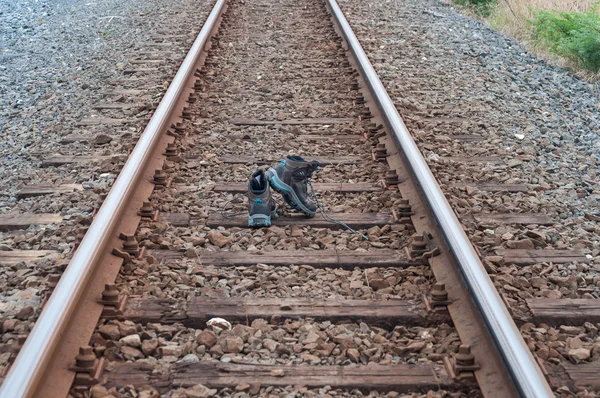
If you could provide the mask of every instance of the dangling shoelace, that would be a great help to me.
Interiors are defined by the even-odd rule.
[[[307,179],[306,182],[310,187],[311,195],[314,200],[317,207],[323,218],[327,221],[334,224],[339,225],[354,234],[360,235],[364,240],[369,240],[367,236],[359,231],[355,230],[343,222],[335,219],[328,214],[324,207],[319,201],[313,186],[311,179]]]

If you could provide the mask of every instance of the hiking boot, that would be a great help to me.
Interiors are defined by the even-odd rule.
[[[307,188],[307,184],[314,171],[317,170],[320,163],[314,160],[309,162],[298,156],[292,155],[288,155],[286,159],[282,160],[279,165],[274,168],[269,169],[266,174],[272,188],[281,194],[288,205],[312,218],[316,213],[317,206],[310,200]]]
[[[271,194],[271,191],[264,170],[260,169],[253,174],[248,187],[248,226],[253,227],[269,227],[271,224],[271,217],[275,215],[276,206]]]

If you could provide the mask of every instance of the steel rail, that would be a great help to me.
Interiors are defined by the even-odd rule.
[[[51,355],[53,355],[61,337],[61,332],[68,327],[70,317],[83,294],[92,271],[97,264],[126,206],[128,200],[134,192],[137,182],[143,173],[147,161],[161,135],[166,129],[179,99],[186,88],[186,84],[195,71],[197,63],[227,0],[217,0],[211,12],[155,112],[94,219],[83,239],[12,366],[0,390],[0,397],[7,398],[30,397],[36,393],[36,387],[40,380]]]
[[[335,0],[327,0],[332,12],[357,63],[383,115],[407,161],[450,250],[460,269],[466,284],[470,291],[477,307],[497,348],[498,348],[517,391],[524,397],[555,397],[551,389],[508,312],[467,236],[440,188],[426,162],[404,123],[340,8]]]

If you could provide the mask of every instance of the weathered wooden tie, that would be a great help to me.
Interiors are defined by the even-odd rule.
[[[342,222],[354,229],[367,229],[376,226],[382,226],[394,223],[391,214],[375,213],[333,213],[329,215],[334,219]],[[279,226],[310,226],[314,228],[328,228],[337,229],[342,227],[340,225],[332,223],[318,215],[312,218],[309,218],[302,215],[296,215],[292,216],[281,217],[272,220],[272,225]],[[231,227],[248,228],[248,215],[242,215],[226,218],[219,214],[212,213],[206,221],[206,226],[216,228],[220,226],[227,227]]]
[[[451,389],[457,385],[449,376],[442,365],[411,365],[407,364],[358,366],[291,366],[224,363],[216,361],[203,361],[195,363],[176,364],[168,375],[155,372],[155,365],[134,362],[122,363],[115,363],[113,367],[105,373],[107,388],[129,386],[140,387],[146,385],[154,386],[161,393],[180,387],[188,388],[200,384],[213,388],[234,388],[239,385],[259,383],[262,387],[299,385],[309,387],[330,386],[335,389],[354,389],[405,392]]]
[[[163,217],[166,222],[171,225],[177,227],[186,227],[190,225],[191,219],[190,215],[187,213],[164,213]]]
[[[67,164],[75,164],[104,161],[108,160],[113,161],[117,161],[124,160],[128,155],[121,155],[99,156],[77,156],[65,155],[63,156],[54,156],[43,159],[41,166],[42,167],[59,166]]]
[[[266,158],[258,158],[253,156],[243,155],[224,155],[219,158],[223,163],[230,164],[250,164],[265,165],[277,162],[284,158],[286,156]],[[304,158],[309,160],[316,159],[324,165],[348,165],[361,163],[362,161],[361,157],[355,156],[325,157],[304,156]]]
[[[526,225],[530,224],[545,225],[552,225],[554,222],[550,217],[542,213],[478,213],[472,215],[476,223],[483,226],[488,225],[515,224],[519,224]]]
[[[557,264],[567,263],[575,261],[581,263],[589,263],[590,261],[581,250],[564,250],[542,249],[535,250],[517,249],[496,249],[496,254],[504,257],[504,262],[508,264],[523,265],[531,265],[544,262],[549,263],[551,262]]]
[[[37,184],[23,187],[17,194],[17,198],[21,199],[52,194],[59,194],[72,192],[84,190],[82,184],[62,184],[58,185],[46,184]]]
[[[383,187],[370,183],[313,183],[313,186],[317,192],[332,192],[349,193],[372,192],[381,191]],[[248,188],[248,183],[246,182],[239,183],[235,182],[226,182],[222,183],[217,183],[213,188],[213,192],[225,192],[240,193],[247,192]]]
[[[205,328],[207,321],[215,317],[220,317],[232,322],[246,323],[258,319],[271,319],[274,315],[281,320],[310,318],[320,321],[341,322],[345,321],[362,322],[391,329],[397,325],[428,326],[443,322],[452,322],[446,314],[428,314],[422,304],[403,300],[353,300],[341,299],[275,298],[217,297],[195,296],[184,303],[173,299],[157,298],[141,298],[129,297],[122,317],[138,323],[154,323],[171,324],[179,321],[188,327],[197,328]]]
[[[353,269],[357,267],[395,267],[404,268],[422,264],[408,258],[405,252],[386,249],[381,249],[370,251],[354,251],[329,249],[312,251],[302,250],[252,251],[222,251],[214,252],[202,251],[193,254],[192,259],[198,258],[203,266],[252,266],[258,264],[264,264],[274,266],[307,265],[317,268],[336,268]],[[158,261],[176,261],[188,255],[179,251],[154,250],[150,252]]]
[[[58,214],[46,213],[39,214],[0,214],[0,231],[5,231],[21,229],[25,229],[32,225],[41,225],[58,223],[63,220],[62,216]]]
[[[532,189],[526,184],[514,184],[492,183],[459,183],[455,186],[462,187],[472,187],[476,188],[481,191],[494,192],[508,192],[512,193],[523,192],[528,192]]]
[[[324,125],[346,123],[356,123],[356,118],[309,118],[297,119],[275,120],[262,120],[247,118],[235,118],[230,120],[230,123],[236,125],[260,126],[267,125],[309,125],[313,124],[320,125]]]
[[[292,138],[295,140],[300,141],[312,142],[331,141],[345,142],[354,141],[359,141],[363,139],[363,136],[357,135],[316,135],[307,134],[303,135],[299,135]]]
[[[85,118],[77,122],[76,121],[76,125],[81,126],[105,125],[117,125],[126,124],[130,122],[130,120],[124,119],[116,119],[100,117],[96,118]]]
[[[479,157],[477,156],[466,157],[448,156],[444,156],[439,159],[461,163],[465,163],[469,164],[474,163],[482,163],[503,164],[504,160],[502,157],[496,156]]]
[[[483,141],[486,139],[485,138],[479,135],[451,135],[450,138],[457,141],[466,142],[478,142]]]
[[[600,323],[600,299],[568,299],[527,299],[526,301],[532,315],[531,321],[537,324],[541,323],[545,323],[551,326],[570,325],[582,325],[586,322],[596,323]]]
[[[22,261],[27,262],[34,261],[48,256],[57,253],[56,251],[48,250],[13,250],[9,251],[0,251],[0,265],[12,265],[17,264]]]

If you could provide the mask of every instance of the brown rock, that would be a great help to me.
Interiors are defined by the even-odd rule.
[[[9,320],[5,320],[2,325],[2,332],[5,333],[11,331],[13,331],[19,322],[18,320],[14,319],[7,319]]]
[[[229,335],[224,338],[220,343],[222,349],[224,353],[238,353],[242,352],[244,345],[242,338],[235,336]]]
[[[271,352],[275,352],[277,348],[278,344],[277,342],[271,339],[265,339],[262,343],[263,346]]]
[[[206,329],[201,332],[198,336],[196,340],[198,344],[204,345],[210,348],[214,346],[217,342],[217,337],[215,333],[213,331]]]
[[[386,279],[373,279],[368,281],[369,285],[375,290],[383,289],[389,287],[390,285],[389,281]]]
[[[219,247],[220,248],[221,248],[226,245],[229,241],[229,239],[224,236],[224,235],[217,231],[209,231],[207,235],[208,240],[214,245]]]
[[[561,333],[564,333],[570,335],[577,335],[581,333],[582,333],[582,328],[575,326],[561,325],[560,328],[559,327]]]
[[[22,308],[15,316],[17,319],[22,320],[27,320],[32,317],[35,311],[34,311],[33,307],[29,306]]]
[[[160,393],[159,393],[155,390],[143,390],[145,391],[140,391],[137,398],[160,398]]]
[[[357,364],[360,360],[360,354],[358,350],[353,348],[354,349],[348,349],[347,352],[347,357],[352,361]]]
[[[536,353],[536,354],[540,359],[544,360],[548,360],[549,356],[550,353],[548,348],[546,347],[541,347]]]
[[[356,348],[356,344],[353,337],[347,334],[340,334],[334,337],[333,336],[333,341],[338,344],[339,344],[342,350],[346,350],[352,348]]]
[[[181,346],[173,344],[162,346],[158,349],[162,357],[167,356],[181,357],[183,354],[184,348]]]
[[[211,347],[209,351],[211,355],[213,355],[217,357],[221,357],[224,353],[221,347],[221,345],[217,344],[212,347]]]
[[[94,145],[103,145],[111,142],[113,138],[105,134],[97,134],[93,141]]]
[[[158,346],[158,340],[154,339],[149,339],[151,340],[144,340],[142,343],[142,352],[146,355],[148,356],[153,354]]]
[[[377,226],[376,226],[369,228],[367,231],[367,236],[370,238],[379,237],[381,234],[381,229]]]
[[[139,359],[144,357],[144,355],[141,351],[136,348],[127,346],[121,346],[121,351],[123,355],[126,359],[131,360]]]
[[[300,355],[300,358],[306,362],[308,362],[314,364],[318,363],[320,362],[320,358],[317,356],[313,355],[309,353],[304,353]]]
[[[217,392],[217,390],[215,389],[210,389],[202,384],[198,384],[193,387],[185,390],[185,394],[186,394],[188,398],[206,398],[214,396]]]
[[[98,384],[91,387],[90,392],[91,398],[103,398],[109,396],[109,394],[108,390],[103,386]]]
[[[507,246],[512,249],[534,250],[535,248],[534,242],[530,239],[522,239],[524,240],[512,241],[507,242]]]
[[[250,335],[252,335],[257,331],[253,328],[245,325],[239,324],[238,324],[231,330],[231,335],[237,336],[241,338],[245,343]]]
[[[130,321],[125,321],[123,322],[119,322],[118,325],[119,330],[122,337],[131,335],[137,333],[137,329],[136,324]]]
[[[568,353],[569,358],[572,362],[577,363],[583,362],[589,358],[591,354],[589,349],[585,348],[581,347],[583,348],[578,348],[569,350]]]
[[[101,335],[106,339],[115,340],[119,340],[121,336],[121,334],[117,325],[111,324],[106,324],[108,325],[103,325],[98,328]]]
[[[530,279],[530,283],[532,287],[537,288],[543,288],[547,287],[547,283],[545,279],[540,277],[533,277]]]
[[[261,386],[261,384],[259,383],[251,383],[250,386],[249,393],[252,395],[256,395],[260,392]]]
[[[310,332],[302,342],[304,344],[310,344],[319,342],[321,338],[318,334],[314,332]]]
[[[142,343],[139,335],[137,334],[131,334],[133,335],[126,336],[120,339],[121,343],[131,347],[135,347],[137,348],[141,347]]]
[[[247,384],[242,384],[238,385],[235,387],[235,391],[240,392],[244,392],[249,390],[250,388],[250,384],[245,383]]]

